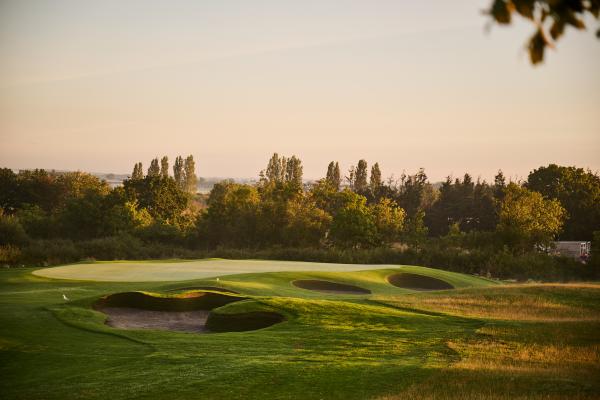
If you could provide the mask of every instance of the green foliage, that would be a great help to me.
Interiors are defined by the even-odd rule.
[[[193,194],[197,192],[197,186],[198,180],[195,171],[195,163],[192,155],[189,155],[185,160],[183,168],[184,174],[184,178],[183,180],[184,184],[184,188],[186,192]]]
[[[560,231],[567,213],[557,200],[546,200],[540,193],[531,191],[512,183],[507,186],[504,199],[500,208],[498,230],[512,248],[522,251],[527,251],[537,245],[548,246]]]
[[[150,167],[149,167],[147,172],[147,176],[152,177],[159,177],[160,175],[160,169],[159,162],[158,158],[154,158],[156,159],[151,160]]]
[[[478,181],[474,183],[470,175],[465,173],[463,180],[457,179],[452,182],[450,177],[442,184],[437,201],[433,204],[426,217],[429,230],[435,236],[445,235],[450,225],[458,223],[461,230],[466,232],[474,230],[490,231],[495,229],[497,219],[496,212],[496,200],[494,196],[494,188],[490,187],[487,183]]]
[[[139,162],[135,164],[134,167],[131,177],[132,180],[138,180],[143,179],[144,176],[142,163],[140,162]]]
[[[258,190],[251,186],[238,184],[228,181],[215,184],[208,199],[208,207],[200,222],[200,231],[201,239],[214,246],[218,245],[235,246],[248,246],[255,242],[257,229],[260,200]]]
[[[377,231],[377,241],[381,244],[388,244],[399,240],[403,232],[405,216],[406,214],[404,210],[397,205],[394,201],[387,198],[382,198],[379,202],[370,206],[371,213],[372,213]]]
[[[25,244],[29,241],[29,237],[16,216],[12,215],[7,215],[0,207],[0,246],[5,245],[21,245]]]
[[[126,197],[128,201],[137,203],[138,207],[146,209],[153,219],[159,220],[169,224],[177,225],[181,223],[184,211],[188,208],[189,200],[189,195],[181,190],[177,185],[174,179],[170,178],[163,178],[159,176],[147,176],[143,179],[139,180],[127,180],[123,182]]]
[[[568,217],[564,225],[563,233],[559,236],[563,240],[592,240],[593,232],[600,227],[600,176],[584,169],[573,167],[564,167],[551,164],[546,167],[540,167],[529,174],[526,186],[530,189],[538,192],[548,199],[557,199],[567,212]]]
[[[163,156],[161,160],[160,175],[164,178],[170,177],[169,176],[169,163],[168,158],[167,156]]]
[[[341,180],[339,163],[331,161],[328,168],[325,180],[326,183],[336,190],[340,190]]]
[[[345,247],[359,248],[373,246],[377,240],[377,227],[372,212],[366,204],[366,198],[348,190],[339,193],[344,199],[344,205],[334,214],[329,238],[336,244]]]
[[[571,0],[567,1],[547,0],[494,0],[488,14],[499,24],[511,24],[513,15],[517,14],[535,24],[536,30],[529,40],[527,46],[531,62],[535,65],[543,61],[546,47],[553,47],[563,34],[567,25],[579,30],[585,29],[584,18],[588,15],[598,20],[600,16],[600,0]],[[596,35],[600,38],[600,28]]]

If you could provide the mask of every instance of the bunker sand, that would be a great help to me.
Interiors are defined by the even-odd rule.
[[[443,280],[424,275],[409,273],[398,273],[391,275],[387,278],[389,283],[400,288],[421,291],[441,290],[454,289],[454,286]]]
[[[203,310],[176,312],[170,311],[157,311],[123,307],[106,307],[98,309],[109,317],[105,323],[112,327],[123,329],[149,329],[199,333],[203,333],[207,331],[205,325],[210,312]]]

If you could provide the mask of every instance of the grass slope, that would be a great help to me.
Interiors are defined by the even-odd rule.
[[[290,272],[252,273],[181,282],[90,282],[46,279],[31,274],[29,269],[0,271],[0,391],[3,399],[152,399],[175,398],[198,399],[278,399],[515,398],[519,395],[592,398],[600,389],[597,380],[599,359],[598,340],[600,293],[599,286],[519,286],[497,285],[484,279],[421,267],[386,268],[351,272]],[[218,308],[222,314],[273,310],[284,315],[287,321],[259,331],[202,335],[144,330],[135,331],[117,330],[103,324],[105,316],[90,307],[101,295],[136,290],[160,293],[187,286],[219,286],[235,290],[251,298]],[[394,287],[385,280],[389,274],[400,271],[424,274],[442,279],[461,289],[453,291],[418,293]],[[297,279],[323,279],[368,288],[373,295],[328,294],[297,288],[290,283]],[[63,292],[71,299],[66,303],[62,298]]]

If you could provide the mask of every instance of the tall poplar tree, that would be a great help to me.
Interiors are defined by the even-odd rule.
[[[143,179],[144,175],[143,174],[143,167],[141,162],[139,162],[135,164],[134,167],[131,177],[132,180],[138,180]]]
[[[158,158],[156,158],[152,160],[147,172],[147,176],[156,177],[160,176],[160,169],[159,162]]]
[[[340,173],[339,163],[337,162],[333,162],[332,160],[328,166],[327,174],[325,180],[329,185],[337,190],[339,190],[341,182]]]
[[[184,166],[184,172],[185,176],[184,183],[185,190],[190,193],[196,193],[197,189],[197,184],[198,180],[195,171],[195,163],[192,155],[190,155],[185,159]]]
[[[178,187],[182,189],[184,188],[184,164],[183,160],[181,156],[177,156],[173,167],[174,179]]]
[[[167,156],[163,156],[161,160],[161,166],[160,173],[162,177],[167,178],[169,175],[169,165],[168,158]]]
[[[381,187],[382,183],[382,176],[380,168],[377,162],[371,167],[370,184],[371,189],[374,193],[376,191]]]
[[[359,160],[359,161],[355,171],[354,178],[354,190],[358,193],[362,193],[366,191],[368,187],[367,178],[368,173],[367,170],[367,162],[363,159]]]

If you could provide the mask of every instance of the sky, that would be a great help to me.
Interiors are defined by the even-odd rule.
[[[593,34],[599,23],[588,20],[590,29],[583,32],[569,29],[542,66],[531,67],[524,46],[534,27],[518,20],[509,27],[490,26],[483,12],[492,0],[340,0],[296,1],[274,0],[132,0],[128,1],[36,0],[0,0],[0,166],[16,169],[37,168],[99,172],[130,173],[134,163],[141,160],[146,168],[155,156],[194,155],[199,177],[256,177],[273,152],[302,158],[305,178],[322,178],[330,161],[339,161],[344,172],[363,157],[370,164],[379,162],[384,176],[412,173],[423,167],[432,181],[466,173],[490,180],[498,169],[514,179],[525,178],[532,169],[552,163],[600,170],[600,42]]]

